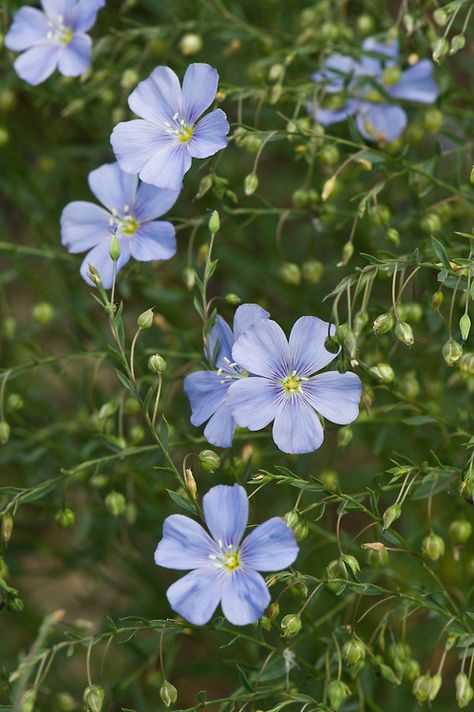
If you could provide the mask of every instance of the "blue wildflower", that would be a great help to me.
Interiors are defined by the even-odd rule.
[[[407,124],[407,116],[405,110],[396,103],[397,99],[427,104],[435,103],[439,92],[433,76],[433,64],[428,60],[420,60],[401,73],[398,68],[399,48],[397,41],[387,44],[379,43],[373,38],[368,38],[362,43],[363,55],[360,61],[344,55],[336,54],[331,56],[325,61],[322,71],[316,72],[312,78],[318,83],[324,83],[325,92],[330,95],[329,108],[308,106],[309,110],[321,125],[329,125],[343,120],[354,114],[359,131],[368,140],[382,144],[393,141],[401,135]],[[334,97],[339,94],[344,94],[348,97],[340,103]]]
[[[244,304],[237,308],[234,318],[233,332],[221,316],[217,316],[216,323],[211,330],[209,341],[209,353],[204,354],[216,366],[216,370],[210,371],[199,371],[186,376],[184,383],[184,390],[190,402],[192,410],[191,423],[198,427],[208,420],[204,433],[207,440],[212,444],[222,447],[230,447],[236,425],[228,406],[226,397],[230,384],[244,375],[238,365],[232,360],[232,349],[235,339],[242,335],[248,328],[261,319],[268,319],[269,313],[256,304]]]
[[[139,261],[164,260],[171,258],[176,251],[175,227],[169,222],[155,220],[171,208],[179,195],[179,191],[162,189],[140,183],[137,177],[123,172],[117,163],[103,165],[90,173],[88,179],[90,189],[105,208],[89,202],[75,201],[68,204],[61,214],[61,240],[70,253],[79,253],[90,249],[81,266],[81,275],[90,285],[89,265],[95,267],[105,288],[110,288],[113,280],[113,262],[110,256],[110,244],[113,234],[118,236],[120,247],[120,254],[116,268],[117,272],[132,258]]]
[[[174,71],[168,67],[158,66],[148,78],[140,83],[130,96],[128,102],[131,109],[140,119],[119,123],[113,130],[111,141],[117,160],[124,171],[138,174],[143,181],[160,187],[176,189],[181,187],[184,174],[189,170],[193,158],[206,158],[226,147],[229,125],[225,113],[219,108],[200,118],[203,113],[215,99],[219,77],[217,71],[208,64],[194,63],[189,66],[184,77],[182,88]]]
[[[220,602],[225,618],[235,625],[244,625],[253,623],[259,619],[270,602],[270,594],[263,578],[258,572],[279,571],[291,565],[297,557],[298,547],[292,532],[280,517],[275,517],[258,526],[242,541],[248,520],[248,498],[243,487],[236,484],[232,486],[219,485],[211,488],[202,500],[204,517],[210,536],[200,524],[183,515],[171,515],[164,522],[162,539],[155,552],[155,564],[171,569],[192,571],[167,588],[167,598],[173,610],[194,625],[203,625],[209,621]]]
[[[293,327],[288,341],[283,331],[275,321],[267,320],[259,321],[236,340],[232,350],[233,359],[245,370],[254,373],[256,377],[238,380],[231,384],[228,393],[228,405],[237,424],[253,431],[262,429],[274,420],[273,439],[280,450],[293,454],[311,452],[320,447],[324,439],[322,426],[317,413],[337,424],[348,424],[357,418],[361,391],[360,378],[352,372],[340,373],[335,371],[312,375],[326,366],[337,356],[325,348],[325,339],[334,333],[334,327],[316,317],[304,316],[297,320]]]
[[[30,7],[23,7],[15,14],[13,22],[5,38],[5,44],[8,49],[22,53],[15,61],[14,66],[17,73],[23,80],[36,86],[45,80],[58,68],[60,73],[66,76],[79,76],[89,67],[91,59],[91,40],[87,33],[95,23],[98,10],[105,6],[105,0],[41,0],[43,11]]]

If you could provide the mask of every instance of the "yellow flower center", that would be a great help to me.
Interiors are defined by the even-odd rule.
[[[72,29],[68,28],[67,28],[62,31],[60,38],[60,40],[64,45],[68,45],[72,40],[74,36],[74,33]]]
[[[138,229],[139,225],[138,221],[132,216],[127,216],[122,219],[121,224],[121,232],[126,235],[130,235],[134,233]]]
[[[228,552],[223,555],[222,560],[223,567],[229,571],[237,570],[240,566],[240,561],[238,551],[234,552]]]
[[[185,125],[186,126],[183,126],[178,135],[178,137],[179,141],[184,143],[189,141],[191,138],[193,134],[193,127]]]
[[[297,393],[301,391],[301,385],[304,379],[298,376],[294,372],[281,380],[281,385],[287,394]]]

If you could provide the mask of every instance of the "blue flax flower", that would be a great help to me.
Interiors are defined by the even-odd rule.
[[[184,383],[184,390],[190,402],[192,410],[191,423],[198,427],[208,420],[204,434],[209,443],[222,447],[230,447],[236,425],[227,403],[227,392],[232,382],[244,376],[242,371],[232,358],[232,348],[235,340],[260,319],[268,319],[269,313],[256,304],[244,304],[237,308],[234,318],[233,332],[223,318],[218,316],[215,324],[211,330],[209,338],[209,353],[204,354],[216,366],[216,370],[210,371],[199,371],[186,376]]]
[[[120,254],[116,268],[117,272],[132,258],[139,261],[164,260],[171,258],[176,252],[175,228],[170,222],[156,220],[171,208],[179,195],[179,191],[162,189],[140,183],[137,177],[123,172],[116,163],[103,165],[90,173],[88,179],[90,189],[105,208],[89,202],[75,201],[68,204],[61,214],[61,240],[71,254],[89,251],[81,265],[81,275],[90,285],[89,265],[93,266],[98,272],[104,288],[110,288],[113,280],[113,262],[110,256],[110,244],[113,234],[118,236],[120,247]]]
[[[219,108],[200,118],[204,111],[209,108],[216,96],[219,76],[214,68],[204,63],[194,63],[189,66],[185,74],[182,87],[176,74],[170,67],[158,66],[145,81],[140,82],[128,99],[131,110],[141,118],[117,124],[111,136],[111,143],[119,164],[124,171],[138,174],[143,181],[160,187],[176,189],[181,187],[184,174],[189,170],[193,158],[207,158],[226,146],[229,126],[225,113]]]
[[[14,20],[5,38],[5,44],[8,49],[22,53],[15,61],[14,66],[17,73],[23,80],[36,86],[45,80],[58,68],[60,73],[66,76],[79,76],[89,67],[91,59],[91,40],[87,33],[95,23],[98,10],[105,5],[105,0],[41,0],[43,11],[30,7],[22,7],[15,15]]]
[[[316,72],[312,77],[318,84],[324,83],[325,92],[329,95],[329,108],[308,106],[308,108],[318,122],[325,126],[344,120],[354,114],[359,131],[367,140],[382,144],[393,141],[401,135],[407,124],[407,116],[405,110],[396,103],[399,99],[426,104],[435,103],[439,92],[433,76],[433,64],[428,60],[418,61],[403,72],[398,69],[399,47],[397,41],[387,44],[377,42],[374,38],[367,38],[362,45],[363,55],[360,61],[344,55],[336,54],[331,56],[325,61],[322,71]],[[344,95],[341,99],[338,95]]]
[[[298,547],[292,532],[280,517],[275,517],[258,526],[243,540],[248,520],[248,498],[243,487],[236,484],[232,486],[219,485],[211,488],[203,498],[203,512],[210,536],[201,525],[188,517],[181,515],[171,515],[164,522],[162,539],[155,552],[155,564],[171,569],[192,571],[167,588],[167,598],[173,610],[194,625],[203,625],[211,619],[220,602],[225,619],[236,625],[252,624],[259,619],[270,602],[270,594],[263,578],[258,572],[279,571],[291,565],[297,557]]]
[[[233,359],[245,370],[254,373],[256,377],[238,380],[229,387],[228,404],[234,418],[239,426],[248,428],[253,431],[262,429],[274,420],[273,439],[280,450],[294,455],[313,451],[320,447],[324,439],[322,426],[318,414],[337,424],[348,424],[357,418],[361,391],[360,377],[351,372],[341,373],[334,371],[313,375],[331,362],[337,356],[325,348],[325,339],[334,333],[334,327],[316,317],[304,316],[297,320],[293,327],[288,341],[281,327],[273,320],[259,321],[236,340],[232,350]]]

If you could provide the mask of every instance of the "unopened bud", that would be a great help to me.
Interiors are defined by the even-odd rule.
[[[280,275],[283,281],[289,284],[296,286],[300,285],[301,279],[301,270],[297,264],[288,262],[283,264],[280,268]]]
[[[449,43],[447,39],[443,37],[438,39],[433,43],[432,48],[432,54],[433,60],[439,64],[444,60],[448,53],[449,49]]]
[[[450,525],[449,530],[450,536],[454,544],[465,544],[471,536],[472,532],[472,525],[468,520],[464,519],[454,520]]]
[[[388,384],[393,382],[395,378],[395,374],[392,368],[389,364],[384,363],[380,363],[375,366],[370,368],[369,372],[375,379],[384,384]]]
[[[165,360],[160,354],[154,354],[149,357],[148,364],[148,369],[152,372],[158,374],[162,374],[166,369],[166,365],[167,365]]]
[[[454,366],[461,358],[463,354],[463,350],[461,345],[453,339],[449,339],[443,346],[442,350],[442,354],[445,361],[449,366]]]
[[[426,674],[416,678],[413,683],[412,691],[417,700],[421,703],[428,701],[430,693],[431,687],[431,679],[430,675]]]
[[[462,356],[460,363],[460,369],[463,374],[469,377],[474,376],[474,353],[467,353]]]
[[[194,287],[196,278],[196,273],[191,267],[187,267],[183,270],[182,275],[183,281],[188,290],[190,290]]]
[[[449,17],[445,10],[441,8],[437,8],[433,13],[433,18],[435,22],[438,26],[443,27],[447,24]]]
[[[299,522],[299,518],[298,514],[295,510],[291,510],[284,515],[283,519],[288,527],[293,530],[297,526]]]
[[[292,202],[295,208],[302,209],[306,207],[309,201],[309,194],[307,190],[302,189],[298,189],[293,192],[292,197]]]
[[[181,39],[179,43],[179,48],[182,54],[185,56],[196,54],[201,51],[203,45],[203,41],[200,35],[193,33],[186,33]]]
[[[14,411],[18,411],[23,409],[24,405],[24,400],[19,394],[15,393],[11,393],[7,399],[7,405],[10,410]]]
[[[330,705],[331,709],[338,710],[342,703],[349,697],[351,693],[350,689],[347,684],[340,680],[332,680],[329,685],[327,692]]]
[[[245,177],[244,184],[244,191],[247,196],[250,196],[257,190],[259,182],[258,177],[256,173],[250,173]]]
[[[137,320],[137,324],[139,328],[143,330],[151,328],[153,324],[153,311],[151,308],[140,314]]]
[[[433,561],[436,561],[445,554],[445,545],[443,539],[437,535],[432,532],[423,539],[422,544],[422,552],[425,557]]]
[[[333,177],[325,181],[321,195],[322,201],[327,201],[332,194],[336,186],[336,179],[337,178]]]
[[[33,306],[32,313],[32,317],[35,322],[42,326],[45,326],[51,322],[54,317],[55,313],[55,309],[50,303],[46,302],[41,302]]]
[[[382,542],[375,542],[371,543],[363,544],[363,548],[367,550],[367,563],[372,567],[377,568],[386,566],[388,562],[389,556],[388,552],[385,546]]]
[[[319,478],[326,488],[332,490],[336,490],[338,485],[338,476],[336,471],[330,470],[325,470],[320,474]]]
[[[8,513],[3,516],[2,521],[2,528],[1,526],[2,534],[2,540],[5,547],[9,542],[13,531],[14,523],[13,517]]]
[[[412,346],[414,342],[414,336],[412,327],[406,322],[398,322],[395,326],[395,335],[399,341],[408,346]]]
[[[466,313],[460,318],[459,325],[462,339],[465,343],[469,336],[470,331],[471,327],[471,320],[468,314]]]
[[[303,263],[302,268],[302,273],[304,280],[311,284],[317,284],[321,279],[324,273],[324,267],[321,261],[314,260],[310,260]]]
[[[465,673],[461,672],[456,676],[455,684],[456,690],[456,700],[459,708],[463,708],[467,706],[472,700],[474,695],[474,691],[470,683],[468,676]]]
[[[420,227],[425,233],[430,234],[439,232],[442,228],[442,224],[439,216],[435,213],[427,213],[421,218],[420,223]]]
[[[301,541],[305,539],[308,535],[309,531],[309,526],[307,522],[300,520],[297,524],[293,529],[294,534],[297,541]]]
[[[429,698],[428,698],[430,702],[434,701],[441,687],[442,683],[442,679],[441,674],[437,673],[431,677],[430,686]]]
[[[208,225],[210,233],[214,235],[219,231],[220,227],[220,219],[218,211],[214,210],[211,215]]]
[[[465,47],[466,41],[466,37],[462,34],[457,34],[452,37],[450,44],[449,54],[452,55],[456,53]]]
[[[233,293],[230,293],[225,296],[225,299],[226,303],[235,306],[240,304],[242,300],[241,299],[237,294]]]
[[[380,315],[376,318],[373,324],[373,330],[376,335],[381,335],[386,333],[392,329],[394,325],[394,317],[392,312],[388,312]]]
[[[352,256],[354,252],[354,247],[352,241],[349,241],[344,244],[342,251],[341,260],[341,265],[345,265],[348,263]]]
[[[29,689],[24,692],[21,698],[19,712],[34,712],[37,695],[36,691],[33,689]]]
[[[364,644],[358,639],[354,638],[354,639],[347,641],[344,645],[342,649],[342,654],[344,658],[349,665],[355,665],[361,661],[365,660],[366,653],[366,649]]]
[[[432,107],[427,110],[424,116],[424,124],[426,128],[429,132],[434,133],[438,132],[442,126],[444,119],[444,115],[438,108]]]
[[[69,508],[64,508],[58,512],[55,516],[55,520],[58,525],[65,528],[69,527],[73,525],[75,521],[75,515],[73,511]]]
[[[396,504],[390,505],[385,511],[383,515],[383,528],[388,529],[394,521],[396,521],[401,515],[401,505],[397,503]]]
[[[105,695],[105,693],[102,687],[98,685],[90,685],[85,689],[83,697],[87,712],[101,712]]]
[[[359,337],[364,329],[368,322],[369,316],[367,310],[360,310],[354,315],[353,324],[353,330],[356,337]]]
[[[166,706],[169,707],[177,701],[178,694],[177,690],[172,684],[165,680],[162,685],[160,689],[160,695],[161,699]]]
[[[109,248],[109,253],[111,258],[114,262],[118,260],[120,256],[120,242],[118,236],[114,233],[111,238]]]
[[[213,451],[209,449],[206,449],[201,451],[198,455],[198,459],[201,467],[205,472],[212,473],[216,471],[219,467],[221,463],[221,458]]]
[[[351,426],[344,426],[338,430],[337,437],[337,447],[341,448],[345,448],[351,441],[353,437],[353,432]]]
[[[280,624],[283,637],[289,637],[297,634],[301,630],[302,624],[300,616],[297,614],[288,614],[283,617]]]
[[[8,423],[4,420],[0,420],[0,444],[6,444],[8,441],[10,437],[10,427]]]
[[[444,301],[444,294],[441,290],[437,290],[432,296],[432,303],[434,307],[438,312],[440,308]]]
[[[191,468],[186,468],[185,473],[185,480],[186,486],[189,492],[194,500],[196,498],[197,490],[197,484],[192,472]]]
[[[118,517],[122,515],[125,511],[126,507],[126,499],[120,492],[112,491],[106,496],[105,501],[105,505],[107,509],[114,517]]]

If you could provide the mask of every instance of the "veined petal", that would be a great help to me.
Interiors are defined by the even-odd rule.
[[[231,412],[225,400],[218,408],[209,420],[204,430],[204,436],[208,442],[219,447],[227,448],[231,446],[236,424]]]
[[[359,405],[362,389],[360,378],[352,372],[340,373],[336,371],[331,371],[315,376],[303,384],[302,390],[306,399],[316,411],[333,423],[344,425],[353,422],[359,415]]]
[[[204,625],[211,619],[220,601],[225,581],[225,571],[216,567],[206,567],[197,569],[187,574],[169,587],[166,594],[172,609],[190,623],[194,625]]]
[[[300,454],[312,452],[320,447],[324,438],[322,426],[317,415],[314,410],[300,395],[293,394],[283,399],[276,415],[273,427],[273,439],[278,448],[284,452],[291,454]]]
[[[70,42],[62,48],[59,58],[58,68],[61,74],[65,76],[79,76],[89,67],[91,60],[91,54],[92,40],[87,34],[81,33],[76,33]]]
[[[195,158],[205,158],[213,155],[218,151],[226,147],[228,142],[226,137],[230,129],[226,114],[220,109],[211,112],[198,121],[193,130],[193,133],[187,145],[190,155]]]
[[[255,528],[245,539],[240,550],[240,558],[244,566],[260,571],[278,571],[286,568],[292,564],[297,557],[299,549],[294,534],[280,517],[274,517]]]
[[[176,244],[175,229],[173,225],[166,221],[152,221],[140,226],[130,240],[130,248],[131,256],[137,261],[166,260],[171,258],[176,252]]]
[[[338,54],[334,54],[325,60],[322,70],[313,73],[312,78],[316,83],[325,82],[325,91],[329,93],[337,93],[341,91],[356,71],[358,67],[358,61],[349,56]]]
[[[110,289],[113,281],[113,261],[110,255],[110,238],[105,238],[99,243],[88,253],[84,259],[80,269],[81,275],[87,283],[93,285],[88,275],[89,269],[89,265],[92,264],[99,274],[102,284],[105,289]],[[128,261],[130,256],[128,241],[120,240],[120,255],[116,265],[116,272],[117,274]]]
[[[136,175],[132,175],[121,170],[118,163],[112,163],[103,165],[89,173],[88,180],[89,186],[92,192],[100,202],[112,212],[114,211],[123,215],[125,206],[133,206],[136,196],[138,180]]]
[[[234,343],[234,334],[223,318],[217,314],[216,321],[209,334],[209,353],[205,356],[219,368],[227,369],[232,360],[232,347]]]
[[[181,188],[184,175],[190,168],[192,160],[185,144],[181,143],[177,144],[169,140],[162,142],[159,149],[148,161],[141,170],[139,174],[140,178],[145,182],[163,188],[178,190]]]
[[[211,105],[215,98],[217,91],[219,76],[216,69],[205,63],[194,63],[188,66],[183,80],[182,91],[182,109],[186,122],[193,125],[205,110]]]
[[[250,377],[234,381],[231,385],[228,392],[228,404],[234,418],[240,427],[245,427],[253,431],[262,429],[273,420],[277,411],[279,399],[283,389],[277,387],[269,379],[258,377]]]
[[[43,12],[35,8],[29,7],[22,7],[16,13],[11,26],[5,37],[4,43],[9,50],[16,51],[22,51],[32,46],[40,43],[46,41],[49,28],[46,18]]]
[[[159,66],[152,71],[147,79],[139,83],[129,97],[128,102],[131,110],[138,116],[152,122],[156,122],[165,128],[164,124],[173,120],[174,115],[180,112],[182,101],[181,89],[178,77],[171,68],[164,66]]]
[[[231,575],[226,577],[222,595],[222,610],[226,619],[234,625],[247,625],[256,622],[263,614],[271,599],[268,589],[262,576],[252,569],[243,568],[234,570]]]
[[[110,214],[103,208],[92,203],[81,201],[74,201],[65,206],[61,215],[61,241],[67,248],[70,253],[78,253],[90,249],[103,240],[108,238],[111,234],[111,229],[109,223]]]
[[[61,50],[58,45],[51,43],[45,43],[40,45],[34,46],[24,52],[15,60],[14,65],[15,70],[21,79],[34,86],[39,84],[44,81],[53,73],[57,66]]]
[[[219,552],[215,543],[200,524],[188,517],[180,514],[175,514],[166,518],[163,525],[163,536],[155,551],[155,563],[160,566],[178,570],[188,570],[210,565],[210,556],[214,556]]]
[[[60,16],[63,18],[67,18],[73,9],[76,0],[41,0],[41,4],[45,12],[51,20],[57,21]]]
[[[235,312],[233,326],[234,335],[235,339],[239,338],[244,332],[254,324],[261,319],[267,319],[271,315],[264,309],[260,305],[248,303],[250,304],[243,304],[238,307]]]
[[[295,370],[298,376],[308,376],[320,370],[333,361],[337,354],[329,351],[325,348],[325,342],[328,337],[335,334],[335,326],[316,317],[308,316],[303,316],[296,321],[290,333],[289,344],[291,363],[291,370]]]
[[[366,102],[362,105],[356,119],[357,125],[360,132],[367,140],[382,143],[388,143],[394,141],[401,135],[407,124],[407,117],[405,111],[400,107],[387,104],[374,104]]]
[[[288,368],[290,364],[290,358],[288,342],[282,329],[275,321],[262,319],[257,322],[239,337],[236,341],[233,348],[233,359],[244,369],[249,372],[260,376],[284,378],[288,373]]]
[[[323,108],[319,106],[315,109],[310,103],[308,106],[308,111],[314,118],[318,122],[324,126],[330,125],[341,121],[352,115],[356,112],[356,102],[350,98],[343,106],[338,109],[331,109]]]
[[[431,61],[427,60],[421,60],[403,72],[398,83],[388,88],[386,93],[395,98],[428,104],[434,103],[439,95],[439,91],[433,75],[433,65]]]
[[[222,375],[218,375],[215,371],[199,371],[187,375],[184,380],[184,391],[190,402],[192,411],[191,422],[194,426],[199,426],[211,417],[222,404],[229,386],[229,381],[223,381]]]
[[[363,41],[362,48],[364,53],[371,53],[369,54],[364,54],[361,61],[361,68],[363,73],[367,75],[377,76],[381,74],[383,66],[396,66],[399,53],[399,47],[398,40],[395,40],[389,44],[377,41],[374,37],[368,37]]]
[[[238,546],[243,536],[248,520],[248,499],[245,490],[242,486],[236,484],[232,486],[222,485],[213,486],[204,496],[202,504],[206,523],[215,541],[221,546]]]
[[[105,6],[105,0],[79,0],[74,8],[72,24],[72,28],[77,32],[86,32],[92,28],[96,21],[98,11]]]
[[[135,202],[133,213],[136,218],[139,222],[144,222],[154,220],[168,212],[175,203],[181,191],[160,188],[144,183],[140,183]]]
[[[110,138],[111,145],[121,169],[127,173],[138,174],[146,164],[164,145],[170,143],[170,138],[163,138],[163,134],[159,132],[154,124],[140,119],[120,123],[114,128]]]

